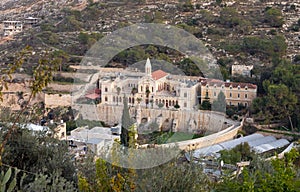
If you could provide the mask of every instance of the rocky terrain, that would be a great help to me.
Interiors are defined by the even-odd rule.
[[[19,1],[7,0],[1,2],[0,15],[0,20],[23,20],[30,16],[40,18],[39,24],[32,28],[25,28],[23,32],[12,37],[1,38],[0,45],[1,65],[4,66],[13,61],[14,54],[26,45],[32,46],[36,52],[51,51],[62,51],[67,57],[62,70],[69,71],[68,65],[79,64],[88,49],[99,39],[112,31],[135,23],[148,22],[171,24],[184,29],[203,41],[216,58],[226,78],[230,78],[230,69],[232,64],[240,64],[253,65],[257,67],[256,71],[260,71],[260,67],[271,67],[278,58],[284,57],[295,62],[299,62],[300,48],[299,17],[300,3],[296,0],[288,0],[279,2],[267,0],[254,0],[250,1],[242,0],[236,1],[232,0],[214,1],[216,0],[190,1],[132,1],[128,0],[110,1],[101,0],[97,1],[87,0],[53,0],[49,1],[41,0],[25,0]],[[30,63],[25,64],[25,72],[31,73],[26,69],[38,60],[33,58]],[[180,64],[182,56],[174,54],[168,57],[179,58],[175,61]],[[150,54],[148,52],[142,54],[141,60]],[[163,53],[159,56],[150,55],[152,57],[164,58],[161,55],[168,55]],[[115,59],[114,64],[119,62],[123,59]]]

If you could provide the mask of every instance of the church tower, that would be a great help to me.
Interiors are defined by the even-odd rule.
[[[146,62],[145,69],[145,73],[148,75],[146,76],[151,76],[152,72],[152,68],[151,63],[149,58],[148,57]]]

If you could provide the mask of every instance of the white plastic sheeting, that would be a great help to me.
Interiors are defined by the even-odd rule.
[[[259,139],[259,138],[263,138],[264,136],[260,134],[253,134],[248,136],[247,136],[232,140],[221,143],[218,145],[221,145],[224,149],[228,150],[233,148],[238,145],[242,143],[248,142]]]
[[[248,143],[250,147],[253,147],[268,143],[275,141],[277,139],[273,136],[266,136],[268,137],[263,137],[256,140],[249,141]]]
[[[202,148],[195,150],[193,156],[197,158],[199,158],[201,156],[205,156],[209,155],[214,154],[224,149],[223,147],[217,144],[214,145]]]
[[[289,144],[289,141],[285,139],[280,139],[275,141],[274,141],[270,143],[264,144],[254,147],[254,151],[256,151],[258,153],[264,153],[264,152],[272,150],[278,148],[284,147],[284,146]]]
[[[198,158],[202,156],[219,156],[218,152],[222,150],[229,150],[233,148],[242,143],[246,142],[250,145],[251,149],[258,153],[262,153],[270,150],[283,147],[288,144],[289,144],[289,140],[283,139],[276,140],[276,138],[272,136],[264,136],[261,134],[253,134],[251,135],[232,140],[223,142],[221,143],[206,147],[195,150],[193,154],[193,157]]]

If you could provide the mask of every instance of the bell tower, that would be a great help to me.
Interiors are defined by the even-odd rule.
[[[148,57],[146,62],[145,69],[145,73],[148,75],[146,76],[151,76],[152,72],[152,68],[151,63],[149,58]]]

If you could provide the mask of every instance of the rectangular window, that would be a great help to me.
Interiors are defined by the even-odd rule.
[[[232,97],[232,93],[230,93],[230,97]]]
[[[187,97],[187,93],[184,93],[184,97]]]
[[[240,94],[238,92],[238,98],[240,98]]]
[[[185,107],[187,107],[187,103],[185,101],[184,106]]]
[[[245,94],[245,98],[248,98],[247,94]]]

